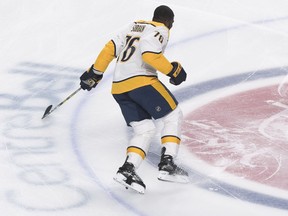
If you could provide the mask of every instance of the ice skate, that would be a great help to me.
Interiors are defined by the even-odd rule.
[[[176,165],[173,160],[172,156],[168,155],[165,155],[165,149],[164,152],[162,150],[161,160],[159,164],[158,163],[159,172],[158,179],[164,181],[182,183],[188,183],[189,181],[188,173],[184,170]]]
[[[125,162],[123,166],[118,169],[116,176],[115,174],[114,180],[125,186],[126,189],[130,188],[130,189],[134,190],[139,193],[144,194],[146,187],[141,178],[136,174],[134,165],[131,163]]]

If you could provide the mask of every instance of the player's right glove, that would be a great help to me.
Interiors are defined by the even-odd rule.
[[[94,69],[92,65],[88,71],[86,71],[81,75],[80,80],[81,80],[80,85],[83,90],[87,90],[89,91],[93,88],[95,88],[102,78],[103,77],[103,73]]]
[[[173,66],[172,70],[168,74],[168,75],[170,78],[170,80],[169,80],[171,84],[175,85],[179,85],[184,81],[186,80],[187,75],[184,69],[181,65],[180,63],[176,62],[171,62],[171,63]]]

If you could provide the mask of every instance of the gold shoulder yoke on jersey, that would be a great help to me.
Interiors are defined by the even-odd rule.
[[[140,24],[149,24],[155,27],[159,26],[163,26],[166,27],[163,23],[152,21],[148,21],[140,20],[133,23]]]

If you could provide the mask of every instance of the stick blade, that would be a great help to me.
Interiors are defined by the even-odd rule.
[[[42,117],[43,120],[47,115],[51,114],[50,113],[51,108],[52,110],[52,105],[49,105],[46,109]]]

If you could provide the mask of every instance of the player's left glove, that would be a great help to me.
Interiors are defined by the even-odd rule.
[[[186,80],[187,75],[184,69],[181,65],[180,63],[176,62],[172,62],[170,63],[174,66],[173,67],[171,71],[168,75],[169,77],[170,75],[170,80],[169,80],[171,84],[175,85],[179,85],[184,81]]]
[[[80,85],[83,90],[87,90],[90,91],[91,89],[96,87],[97,85],[101,80],[103,76],[103,73],[94,69],[92,65],[88,71],[86,71],[81,75],[80,80],[81,80]]]

